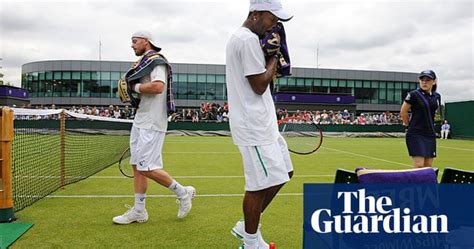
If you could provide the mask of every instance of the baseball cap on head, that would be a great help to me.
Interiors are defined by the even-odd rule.
[[[434,71],[432,70],[423,70],[419,75],[418,77],[419,79],[426,76],[427,77],[432,78],[430,79],[436,80],[436,75]]]
[[[136,32],[135,31],[132,35],[132,38],[136,37],[137,38],[144,38],[148,40],[155,51],[159,52],[161,49],[160,47],[156,46],[156,42],[151,34],[151,32],[145,30],[141,30]]]
[[[294,16],[283,10],[283,8],[280,0],[250,0],[250,5],[249,10],[250,12],[255,11],[268,11],[275,15],[279,20],[284,21],[288,21]]]

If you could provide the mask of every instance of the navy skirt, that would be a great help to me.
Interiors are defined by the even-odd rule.
[[[406,143],[408,150],[410,156],[418,156],[432,158],[436,157],[436,137],[427,136],[416,134],[406,134]]]

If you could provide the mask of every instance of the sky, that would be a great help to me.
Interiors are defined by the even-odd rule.
[[[21,66],[26,63],[45,60],[99,60],[99,42],[101,60],[120,61],[133,61],[137,59],[131,48],[131,33],[144,29],[151,31],[162,51],[172,63],[182,63],[225,64],[225,48],[228,38],[243,22],[248,15],[249,0],[113,0],[72,0],[68,1],[36,0],[1,0],[0,6],[0,65],[5,81],[17,86],[21,85]],[[294,14],[294,18],[285,24],[287,39],[292,65],[296,67],[413,72],[417,73],[425,69],[433,69],[438,76],[438,90],[443,97],[444,102],[474,100],[473,37],[474,3],[470,0],[282,0],[284,9]]]

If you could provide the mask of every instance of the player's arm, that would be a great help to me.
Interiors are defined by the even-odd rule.
[[[166,66],[164,65],[157,65],[152,71],[150,75],[151,75],[151,82],[138,84],[134,85],[133,88],[134,91],[139,93],[152,94],[160,94],[164,91],[165,87],[166,71]]]
[[[402,120],[402,122],[404,126],[408,126],[409,122],[409,116],[408,111],[410,110],[411,106],[411,104],[410,104],[405,101],[404,101],[401,108],[400,112],[400,116]]]
[[[137,84],[133,87],[136,92],[150,94],[161,94],[164,90],[164,82],[160,80],[156,80],[148,83]]]
[[[261,95],[265,92],[268,86],[271,82],[276,72],[277,66],[277,56],[273,56],[267,60],[266,63],[266,71],[260,74],[246,76],[250,84],[252,89],[256,94]]]

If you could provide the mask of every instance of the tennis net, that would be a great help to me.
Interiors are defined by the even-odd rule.
[[[56,110],[41,110],[14,108],[14,138],[12,146],[12,177],[14,210],[18,211],[30,205],[53,192],[69,184],[74,183],[93,175],[118,161],[122,152],[128,147],[130,130],[132,121],[94,116],[75,113],[60,109]]]

